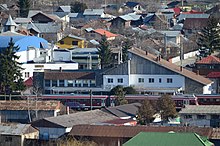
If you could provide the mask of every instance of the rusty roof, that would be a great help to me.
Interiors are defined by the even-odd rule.
[[[197,62],[195,63],[198,64],[220,64],[220,58],[219,58],[215,56],[209,56],[204,58],[203,58]]]
[[[38,102],[31,100],[13,100],[11,101],[0,101],[0,110],[29,110],[27,109],[32,110],[59,110],[60,108],[60,102],[58,101],[36,101]]]
[[[182,72],[180,68],[180,67],[174,64],[163,59],[160,59],[160,61],[157,61],[157,57],[149,53],[146,56],[146,52],[140,49],[135,48],[131,48],[133,49],[127,50],[130,52],[141,57],[157,64],[172,71],[184,76],[190,79],[200,83],[204,85],[206,85],[212,83],[212,81],[202,76],[198,75],[197,74],[190,71],[186,69],[182,68]]]
[[[51,80],[61,80],[70,79],[68,80],[75,79],[95,79],[95,73],[93,72],[45,72],[44,75],[44,79]]]
[[[177,132],[191,132],[196,133],[202,136],[210,137],[212,133],[212,128],[204,127],[183,127],[159,126],[122,126],[104,125],[76,125],[72,127],[72,129],[69,134],[71,136],[86,136],[105,137],[114,137],[129,138],[133,137],[139,133],[142,132],[168,132],[172,131]]]

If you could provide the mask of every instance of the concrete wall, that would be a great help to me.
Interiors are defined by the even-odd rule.
[[[194,51],[192,52],[191,52],[184,54],[184,59],[185,59],[196,56],[196,55],[198,52],[199,51]],[[180,61],[180,56],[176,56],[176,57],[169,59],[170,62],[175,63]]]

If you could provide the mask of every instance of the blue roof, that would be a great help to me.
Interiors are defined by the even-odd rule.
[[[44,49],[46,46],[48,49],[48,42],[44,39],[39,37],[33,36],[0,36],[0,49],[5,48],[7,48],[11,38],[12,38],[14,43],[15,43],[15,46],[19,46],[20,48],[18,52],[25,51],[28,49],[26,48],[30,46],[32,47],[41,48],[43,43],[44,45],[43,44]]]

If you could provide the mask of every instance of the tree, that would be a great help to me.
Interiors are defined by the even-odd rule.
[[[131,49],[132,45],[131,41],[127,38],[122,44],[122,61],[124,62],[128,60],[128,50]]]
[[[99,41],[98,51],[99,57],[101,64],[101,68],[103,69],[109,67],[112,63],[113,59],[112,57],[112,53],[110,49],[110,45],[108,41],[107,40],[106,36],[104,36],[106,35],[102,36],[100,43]]]
[[[161,119],[164,120],[168,120],[169,117],[173,117],[172,118],[177,116],[176,108],[175,103],[172,99],[170,95],[163,95],[158,99],[157,104],[158,110],[161,114]]]
[[[71,13],[79,13],[84,12],[85,9],[87,9],[87,5],[84,3],[78,2],[80,1],[76,1],[70,4],[71,8]]]
[[[29,12],[30,6],[30,0],[19,0],[18,3],[18,4],[20,8],[20,16],[23,17],[27,17]]]
[[[153,107],[148,99],[145,99],[142,104],[139,108],[138,112],[137,116],[138,115],[137,119],[140,124],[143,125],[150,123],[153,121],[153,116],[155,113],[155,111]]]
[[[128,102],[125,98],[125,93],[123,89],[123,86],[119,86],[121,85],[114,87],[110,92],[111,95],[115,95],[116,99],[115,97],[115,104],[116,106],[126,104],[128,104]]]
[[[125,93],[126,94],[137,94],[138,92],[131,86],[127,86],[129,87],[124,87],[123,89]]]
[[[21,72],[22,68],[20,66],[21,64],[17,62],[17,58],[18,59],[20,58],[15,54],[19,49],[19,47],[18,46],[14,46],[13,40],[11,39],[7,48],[6,49],[2,49],[0,53],[0,85],[1,93],[2,91],[5,95],[8,94],[10,95],[12,91],[18,91],[24,90],[25,86],[24,86]]]
[[[197,43],[200,48],[200,55],[201,57],[205,57],[209,55],[215,50],[220,50],[220,37],[219,32],[220,34],[220,28],[218,26],[218,20],[216,18],[212,17],[210,18],[209,18],[207,26],[203,28],[199,34],[199,37]]]

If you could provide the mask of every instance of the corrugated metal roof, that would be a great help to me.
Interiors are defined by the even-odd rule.
[[[85,9],[83,15],[102,15],[104,13],[104,9]]]
[[[61,31],[61,24],[53,23],[33,23],[38,29],[41,33],[56,33]]]
[[[200,136],[195,133],[177,133],[171,132],[167,133],[153,132],[142,132],[140,133],[122,145],[125,146],[144,146],[148,145],[153,146],[190,146],[212,146],[210,145],[206,145],[205,143]]]
[[[15,19],[14,22],[17,23],[27,23],[31,22],[31,18],[19,18],[19,17]]]
[[[0,123],[0,135],[23,135],[21,134],[26,133],[27,129],[32,125],[29,124],[24,124],[16,123],[10,124],[6,123],[8,124],[4,123]]]
[[[179,21],[184,19],[187,18],[209,18],[210,14],[181,14],[177,17]]]
[[[184,109],[183,107],[182,110],[178,113],[183,114],[220,114],[220,106],[218,105],[186,105]]]
[[[93,53],[98,53],[98,49],[96,48],[73,48],[75,49],[71,50],[72,54],[82,54],[86,53],[86,54],[90,53],[95,54]]]

